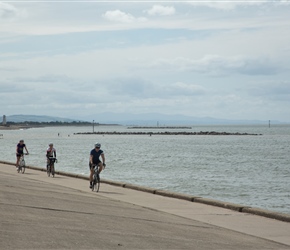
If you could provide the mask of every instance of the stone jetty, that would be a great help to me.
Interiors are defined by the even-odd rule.
[[[242,133],[236,132],[237,133],[222,132],[210,131],[212,132],[207,131],[203,132],[204,131],[196,132],[184,132],[186,131],[180,132],[170,132],[166,131],[162,132],[131,132],[115,132],[117,131],[109,132],[104,132],[98,131],[100,132],[85,132],[73,133],[76,135],[90,135],[94,134],[101,135],[151,135],[197,135],[233,135],[237,136],[248,135],[255,135],[253,136],[263,135],[261,134]]]
[[[157,126],[159,127],[153,126],[149,126],[151,127],[145,126],[131,126],[133,127],[128,127],[128,129],[192,129],[192,127],[186,126]]]

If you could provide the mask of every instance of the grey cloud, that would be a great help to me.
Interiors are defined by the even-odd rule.
[[[18,71],[20,70],[14,67],[0,67],[0,73],[1,71],[4,72],[9,72]]]
[[[214,55],[208,55],[198,60],[186,58],[177,58],[172,60],[168,60],[162,59],[157,61],[151,65],[151,67],[159,69],[171,70],[188,71],[211,75],[212,76],[225,76],[233,74],[256,75],[269,75],[276,74],[279,70],[283,69],[269,60],[265,59],[255,58],[250,58],[238,56],[236,57],[225,57]]]
[[[140,79],[134,78],[117,78],[119,79],[108,80],[104,83],[105,87],[109,93],[119,96],[118,95],[137,97],[142,97],[140,96],[146,97],[150,96],[155,91],[155,87],[153,83],[151,82]]]
[[[45,75],[47,76],[31,77],[20,77],[7,79],[3,82],[0,83],[0,95],[1,103],[8,105],[10,102],[12,106],[17,105],[21,103],[27,105],[33,105],[37,103],[37,105],[47,105],[51,104],[60,105],[72,105],[76,103],[94,103],[96,98],[94,92],[94,86],[89,85],[85,83],[80,83],[75,80],[65,76],[51,75]]]
[[[200,95],[204,95],[206,92],[206,90],[202,87],[198,85],[194,84],[190,84],[182,82],[176,82],[171,84],[166,88],[164,90],[165,93],[171,96],[187,96]]]
[[[43,76],[31,77],[18,77],[13,79],[13,80],[18,82],[33,83],[37,82],[38,83],[48,83],[63,82],[67,82],[71,80],[70,78],[64,75],[41,75]]]
[[[20,91],[21,91],[21,87],[11,83],[12,82],[5,81],[5,82],[3,81],[1,82],[0,83],[0,94],[7,93],[14,93]]]
[[[195,7],[203,7],[215,9],[219,10],[230,11],[234,10],[238,8],[244,7],[259,6],[267,4],[267,1],[263,2],[255,1],[223,1],[225,2],[219,1],[204,1],[206,2],[199,1],[196,1],[187,3]],[[277,1],[278,4],[281,1]]]
[[[130,97],[131,98],[135,98],[139,99],[142,98],[146,99],[147,98],[151,98],[170,99],[177,96],[205,95],[206,91],[203,87],[195,84],[180,82],[166,83],[162,83],[154,82],[146,80],[134,78],[119,78],[112,80],[108,80],[104,85],[106,89],[106,92],[110,95],[116,96],[117,99],[121,99]]]
[[[86,92],[90,93],[94,88],[93,84],[69,77],[65,75],[59,75],[49,74],[47,75],[43,75],[35,77],[19,77],[11,78],[7,80],[7,84],[11,85],[15,84],[18,86],[22,86],[21,90],[33,90],[42,89],[46,91],[55,91],[59,92],[64,91],[64,93],[69,93],[69,91],[74,91],[80,96],[82,92]]]
[[[264,83],[252,84],[255,86],[251,86],[247,88],[247,93],[252,96],[258,96],[265,97],[269,99],[282,100],[286,100],[290,103],[290,81],[285,81],[287,82],[272,82]]]
[[[227,75],[233,73],[237,73],[247,75],[269,75],[276,74],[279,68],[268,60],[256,58],[239,57],[230,57],[232,58],[217,56],[206,56],[195,65],[191,68],[194,70],[196,69],[204,72],[204,73],[208,72],[214,75]]]
[[[0,1],[0,18],[7,19],[16,17],[18,15],[18,11],[13,5],[5,3],[1,3]]]

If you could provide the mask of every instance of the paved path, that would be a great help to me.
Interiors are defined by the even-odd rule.
[[[170,198],[110,185],[102,184],[99,194],[92,192],[88,187],[88,181],[80,179],[57,175],[55,178],[48,178],[44,172],[28,169],[25,174],[18,174],[14,166],[4,164],[0,164],[0,249],[158,249],[224,249],[253,249],[257,250],[262,249],[290,249],[290,223],[239,212],[212,206]]]

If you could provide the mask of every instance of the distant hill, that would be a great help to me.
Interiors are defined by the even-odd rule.
[[[78,117],[87,121],[92,121],[92,119],[100,123],[105,123],[126,125],[157,126],[171,126],[169,125],[178,126],[205,125],[245,125],[264,124],[268,124],[269,120],[237,120],[223,119],[208,117],[196,117],[181,115],[169,115],[157,113],[134,114],[124,113],[100,113],[100,114]],[[283,124],[283,122],[273,120],[270,124]]]
[[[134,114],[126,113],[103,113],[95,114],[87,116],[79,116],[74,119],[72,118],[65,118],[48,116],[32,115],[14,115],[6,116],[6,122],[12,122],[19,123],[27,121],[28,122],[69,122],[67,123],[76,122],[93,122],[103,124],[116,124],[132,126],[132,125],[141,126],[181,126],[204,125],[245,125],[264,124],[268,124],[269,120],[237,120],[223,119],[208,117],[196,117],[181,115],[169,115],[157,113]],[[271,124],[288,124],[290,123],[271,120]],[[0,123],[2,123],[3,114],[0,117]]]
[[[29,115],[13,115],[9,116],[6,116],[6,121],[9,122],[21,123],[22,122],[70,122],[77,121],[79,120],[75,120],[66,118],[55,117],[49,116]],[[1,115],[0,120],[1,124],[3,120],[3,115]]]

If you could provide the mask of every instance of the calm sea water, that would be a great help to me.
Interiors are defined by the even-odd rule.
[[[58,163],[56,167],[58,170],[88,175],[88,165],[89,153],[95,142],[100,142],[107,158],[107,167],[102,174],[103,178],[167,190],[246,205],[290,214],[290,125],[278,125],[266,126],[257,125],[255,126],[194,126],[190,129],[141,129],[132,129],[122,126],[95,126],[94,131],[124,131],[128,132],[137,131],[153,132],[176,131],[188,131],[192,132],[207,131],[250,133],[263,134],[258,136],[250,135],[243,136],[181,135],[73,135],[79,132],[92,132],[92,127],[49,127],[10,131],[0,130],[3,137],[0,141],[0,160],[15,162],[15,147],[20,139],[24,139],[30,153],[26,158],[27,164],[44,168],[46,160],[45,154],[48,143],[53,142],[57,152]]]

